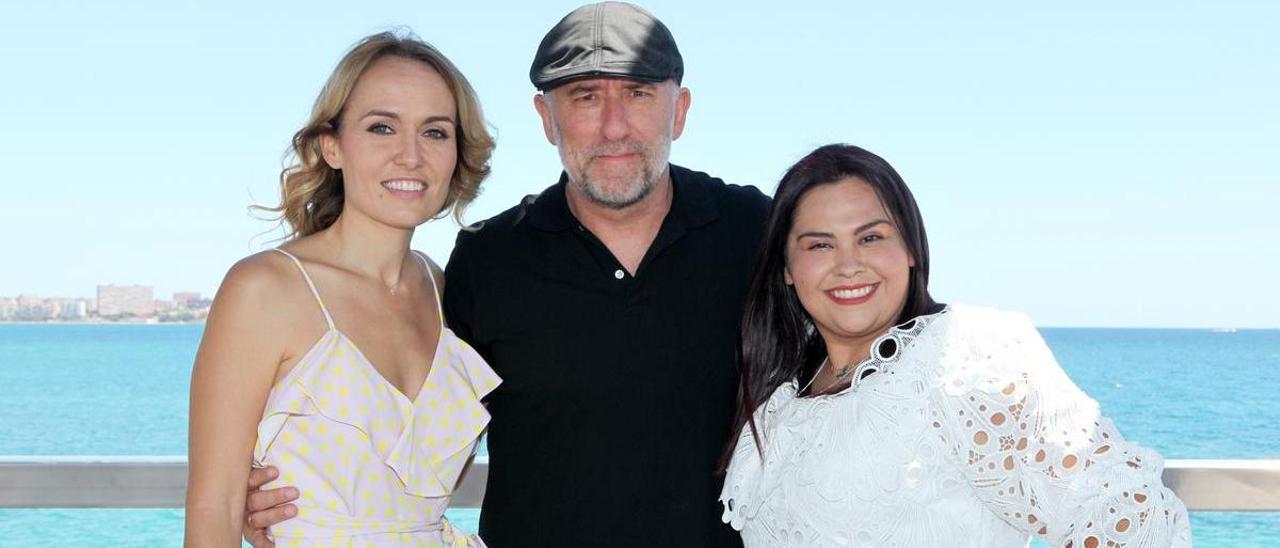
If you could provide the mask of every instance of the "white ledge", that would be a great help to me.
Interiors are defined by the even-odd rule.
[[[0,508],[181,508],[184,503],[187,471],[186,458],[179,456],[0,456]],[[1194,511],[1280,511],[1280,460],[1191,460],[1169,459],[1162,479]],[[478,508],[483,500],[489,458],[478,456],[451,500],[452,508]]]

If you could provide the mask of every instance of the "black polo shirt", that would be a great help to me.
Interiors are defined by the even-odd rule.
[[[535,546],[741,546],[738,534],[722,523],[716,462],[729,436],[738,385],[735,348],[750,266],[762,234],[769,198],[753,187],[730,186],[705,174],[671,165],[674,195],[671,209],[633,277],[570,212],[565,197],[566,179],[495,217],[461,232],[447,267],[445,306],[450,327],[477,349],[504,381],[488,399],[490,470],[479,530],[492,548]]]

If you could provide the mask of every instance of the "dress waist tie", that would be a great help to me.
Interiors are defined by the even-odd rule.
[[[442,516],[437,522],[422,522],[360,518],[318,508],[300,508],[299,515],[271,528],[270,535],[274,542],[287,541],[294,539],[334,539],[334,537],[352,537],[381,534],[425,533],[440,532],[441,538],[448,547],[465,548],[486,548],[478,536],[469,534],[458,529]]]

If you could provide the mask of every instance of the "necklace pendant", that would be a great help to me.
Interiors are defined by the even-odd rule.
[[[850,363],[843,366],[837,371],[836,376],[837,382],[842,382],[849,379],[857,369],[854,363]]]

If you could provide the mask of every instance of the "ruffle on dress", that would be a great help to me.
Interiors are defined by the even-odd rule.
[[[443,330],[433,365],[415,400],[411,401],[383,378],[346,336],[336,329],[326,332],[287,376],[271,391],[260,423],[254,453],[255,464],[261,465],[290,417],[318,414],[329,420],[353,427],[405,486],[405,492],[420,497],[447,497],[453,492],[475,442],[491,419],[481,400],[502,381],[472,348],[447,330]]]

